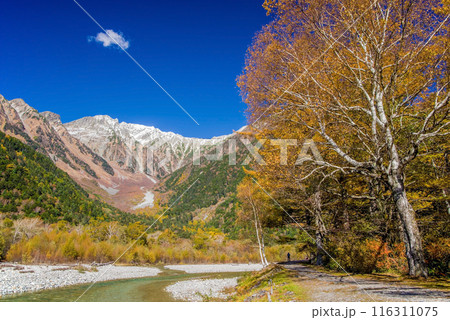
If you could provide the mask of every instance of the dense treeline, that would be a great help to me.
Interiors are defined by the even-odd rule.
[[[77,262],[94,262],[105,263],[114,261],[120,257],[118,263],[135,264],[181,263],[197,263],[258,262],[256,249],[250,240],[240,241],[228,239],[225,234],[216,229],[205,227],[204,223],[192,222],[185,226],[185,237],[181,238],[171,230],[167,229],[149,234],[145,233],[147,227],[139,222],[134,223],[124,226],[115,221],[111,222],[92,220],[88,224],[81,226],[73,226],[64,221],[49,225],[44,224],[39,218],[27,218],[15,221],[7,218],[0,220],[0,258],[23,263],[54,263]],[[288,245],[271,247],[267,255],[274,260],[280,260],[286,250],[293,249]]]
[[[168,210],[160,228],[170,228],[183,236],[183,227],[195,219],[205,221],[207,226],[217,228],[231,237],[235,239],[239,236],[239,232],[242,227],[237,222],[237,217],[236,208],[237,204],[236,197],[236,189],[238,184],[245,175],[242,165],[243,160],[247,154],[238,143],[238,148],[235,156],[236,160],[236,165],[230,165],[230,155],[224,155],[222,159],[214,160],[209,160],[202,157],[198,164],[193,163],[176,171],[167,178],[159,187],[159,191],[170,191],[170,195],[165,204],[165,210],[169,205],[176,203],[173,207]],[[222,145],[223,150],[228,150],[228,141]]]
[[[295,224],[309,233],[307,250],[311,252],[314,262],[355,272],[394,271],[406,272],[413,276],[449,275],[450,254],[449,155],[449,39],[449,1],[383,1],[374,3],[370,1],[314,1],[266,0],[264,6],[275,20],[258,33],[248,53],[244,71],[237,81],[248,106],[248,117],[252,132],[259,139],[268,139],[261,151],[265,162],[254,166],[249,178],[241,182],[239,197],[243,202],[246,216],[255,216],[257,231],[281,220],[286,224]]]
[[[21,217],[40,217],[45,223],[53,223],[62,220],[75,224],[86,224],[92,218],[108,220],[119,220],[124,223],[136,221],[135,217],[97,200],[90,199],[88,193],[85,191],[64,172],[56,167],[54,163],[47,157],[37,152],[32,148],[15,139],[0,132],[0,212],[10,216],[14,219]]]
[[[160,213],[149,217],[145,214],[128,214],[99,201],[90,199],[88,194],[65,173],[57,168],[50,159],[19,141],[0,132],[0,259],[25,263],[100,262],[112,262],[130,247],[118,263],[141,264],[145,263],[242,262],[258,261],[258,253],[254,244],[252,231],[241,224],[237,212],[239,208],[236,197],[236,186],[245,174],[239,164],[228,171],[228,157],[218,161],[203,161],[201,165],[180,169],[160,187],[172,191],[170,201],[175,201],[188,187],[192,186],[168,213],[168,219],[161,219],[150,231],[146,229],[166,207],[160,208]],[[275,230],[267,255],[273,261],[281,260],[287,251],[295,252],[291,242],[297,235],[290,230]],[[194,219],[195,211],[213,206],[210,219]],[[236,159],[241,161],[245,154],[241,152]]]

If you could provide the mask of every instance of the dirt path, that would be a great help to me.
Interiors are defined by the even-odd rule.
[[[298,273],[298,279],[301,285],[306,290],[311,301],[323,302],[338,301],[354,302],[361,301],[450,301],[450,290],[430,289],[403,283],[395,280],[387,281],[383,281],[373,277],[343,276],[336,276],[316,270],[311,267],[300,264],[288,264],[283,266]]]

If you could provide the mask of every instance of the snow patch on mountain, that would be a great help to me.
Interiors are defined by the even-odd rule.
[[[106,191],[106,192],[111,195],[115,195],[121,190],[117,189],[116,189],[112,187],[107,187],[102,184],[99,183],[99,187]]]
[[[151,191],[147,191],[144,196],[144,199],[137,205],[132,208],[132,210],[135,210],[147,208],[152,208],[154,205],[154,195]]]

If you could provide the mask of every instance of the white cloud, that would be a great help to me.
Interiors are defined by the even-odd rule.
[[[106,30],[106,34],[102,32],[97,34],[97,36],[92,36],[88,37],[88,42],[95,41],[103,44],[104,47],[108,47],[112,45],[126,49],[129,48],[129,42],[125,40],[125,39],[121,33],[117,33],[112,30]]]

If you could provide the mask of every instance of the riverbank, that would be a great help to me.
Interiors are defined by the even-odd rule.
[[[196,279],[176,282],[176,283],[167,287],[166,291],[170,293],[175,299],[184,301],[199,302],[219,299],[222,300],[228,299],[229,295],[226,290],[236,287],[238,283],[238,276],[233,278],[215,279]]]
[[[152,267],[114,266],[108,265],[104,266],[92,267],[88,265],[56,265],[52,266],[44,265],[28,265],[0,263],[0,297],[10,295],[56,288],[86,283],[124,279],[151,277],[158,275],[162,270]]]
[[[7,296],[25,293],[91,283],[125,279],[155,277],[167,270],[167,271],[190,274],[218,274],[229,273],[231,277],[233,273],[256,271],[263,269],[261,264],[208,264],[186,265],[168,265],[163,268],[127,266],[92,266],[84,264],[76,265],[31,265],[4,263],[0,263],[0,298]],[[224,298],[223,289],[234,287],[237,283],[236,279],[225,278],[215,279],[201,279],[178,281],[168,291],[176,300],[199,301],[199,297],[205,296],[213,298]]]
[[[292,301],[335,302],[408,302],[420,301],[421,302],[450,301],[450,293],[448,289],[448,281],[443,281],[404,279],[386,275],[351,275],[327,271],[321,268],[302,264],[292,264],[284,266],[272,265],[260,271],[240,279],[231,296],[232,301],[260,302],[269,301]]]
[[[167,287],[166,290],[174,299],[185,301],[194,301],[198,302],[202,301],[219,300],[225,301],[230,295],[230,292],[237,286],[239,277],[233,277],[231,278],[209,279],[198,279],[179,281]],[[205,274],[232,273],[253,272],[262,270],[263,266],[260,264],[208,264],[204,265],[169,265],[165,266],[166,269],[180,271],[190,274]]]

